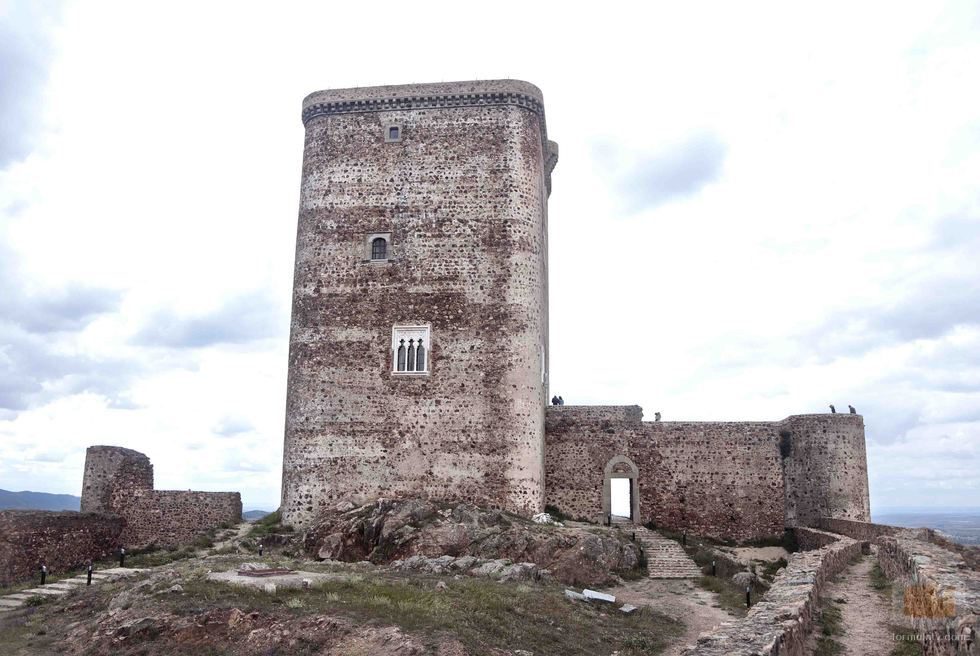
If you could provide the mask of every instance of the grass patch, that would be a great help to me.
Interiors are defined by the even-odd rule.
[[[290,533],[294,532],[294,528],[289,525],[285,525],[281,524],[281,511],[278,510],[262,518],[253,523],[246,537],[257,538],[266,535],[273,534]]]
[[[134,555],[127,554],[125,561],[126,567],[141,568],[155,567],[172,563],[177,561],[196,557],[196,549],[192,547],[185,547],[178,549],[160,549],[148,552],[141,552]],[[118,566],[118,561],[109,565],[113,567]]]
[[[916,634],[915,630],[901,626],[893,625],[891,628],[894,635],[894,645],[888,656],[923,656],[924,652],[921,644],[916,638]]]
[[[24,602],[24,606],[34,607],[41,606],[49,601],[48,595],[39,594],[35,594],[27,598]]]
[[[816,638],[816,645],[814,651],[814,656],[834,656],[843,652],[843,645],[836,638],[845,634],[842,625],[842,611],[828,598],[821,598],[817,623],[820,630]]]
[[[224,607],[297,613],[340,613],[358,621],[396,624],[404,630],[421,635],[453,634],[473,653],[486,653],[490,647],[584,656],[618,649],[623,656],[660,653],[682,631],[681,623],[647,609],[629,616],[621,614],[614,605],[572,602],[564,598],[561,587],[519,584],[503,584],[488,580],[470,579],[449,581],[446,590],[435,590],[435,578],[416,578],[385,577],[373,574],[343,576],[322,583],[309,590],[288,590],[275,597],[258,590],[213,584],[202,580],[188,582],[184,587],[186,599],[177,607]]]
[[[720,577],[702,576],[695,582],[702,588],[718,595],[719,606],[736,617],[746,616],[747,610],[745,603],[745,590],[728,579]],[[753,595],[753,603],[758,600],[759,596]]]
[[[767,562],[761,566],[759,576],[767,582],[771,583],[779,569],[785,568],[789,564],[785,558],[781,558],[776,561]]]
[[[892,586],[891,582],[880,566],[880,562],[875,562],[869,573],[869,581],[870,585],[873,589],[882,593],[890,593]]]

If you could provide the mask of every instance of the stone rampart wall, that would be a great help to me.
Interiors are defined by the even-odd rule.
[[[801,551],[809,551],[821,548],[837,542],[841,537],[825,531],[808,528],[797,528],[793,529],[798,546]]]
[[[239,492],[157,491],[153,490],[153,467],[148,457],[133,450],[109,446],[94,446],[87,449],[81,508],[119,515],[126,521],[120,540],[128,548],[142,548],[150,545],[171,546],[189,543],[198,535],[223,524],[240,522],[242,507]]]
[[[903,608],[906,621],[920,638],[926,655],[980,654],[977,631],[980,627],[980,572],[969,569],[960,555],[934,544],[905,537],[883,535],[877,539],[879,562],[889,578],[899,581],[903,586]]]
[[[546,502],[572,517],[602,522],[608,505],[603,503],[604,468],[616,455],[630,459],[638,468],[639,519],[672,530],[683,530],[713,538],[741,540],[781,535],[785,526],[795,526],[797,518],[826,515],[867,519],[867,483],[862,419],[855,415],[801,415],[779,422],[644,422],[639,406],[552,406],[546,410],[545,464]]]
[[[210,529],[225,524],[233,524],[241,521],[242,506],[239,493],[179,491],[150,491],[129,497],[127,506],[118,509],[128,520],[122,535],[123,543],[128,546],[141,547],[153,544],[157,546],[172,546],[190,543],[198,536]]]
[[[906,537],[930,541],[934,532],[926,528],[909,528],[859,521],[822,517],[818,523],[819,527],[824,530],[864,541],[873,541],[880,537],[901,535]]]
[[[9,510],[0,512],[0,586],[28,579],[35,575],[42,564],[46,564],[51,574],[62,573],[85,566],[87,561],[104,558],[118,548],[124,521],[122,517],[88,513]]]
[[[832,536],[813,529],[801,529],[805,540],[816,542],[824,539],[830,541],[826,546],[792,554],[786,567],[778,573],[769,590],[759,602],[751,608],[745,617],[699,637],[696,646],[683,652],[687,656],[800,656],[804,654],[807,635],[812,631],[820,591],[827,580],[841,571],[861,553],[861,543],[846,537]]]

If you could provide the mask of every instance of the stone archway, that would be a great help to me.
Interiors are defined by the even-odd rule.
[[[630,507],[630,519],[637,524],[641,523],[639,509],[638,479],[639,469],[628,457],[618,455],[609,460],[604,469],[604,477],[602,495],[602,509],[603,515],[602,519],[604,523],[611,516],[612,486],[611,479],[629,479]]]

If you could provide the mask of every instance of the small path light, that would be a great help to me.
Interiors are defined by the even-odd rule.
[[[119,564],[120,568],[125,567],[124,566],[126,551],[124,547],[120,547],[119,562]]]
[[[746,590],[746,606],[747,608],[751,606],[751,587],[747,585]]]
[[[93,565],[90,560],[87,567],[87,581],[86,586],[90,586],[92,582],[93,569]]]
[[[717,573],[716,562],[714,559],[711,564],[711,568],[712,576],[717,576]]]
[[[262,542],[259,542],[258,547],[258,552],[260,556],[260,558],[263,554],[263,550],[264,548]]]
[[[46,564],[42,564],[40,569],[41,579],[41,586],[45,585],[46,580],[47,570]]]
[[[687,537],[686,530],[682,535],[682,543],[685,547],[687,544]]]

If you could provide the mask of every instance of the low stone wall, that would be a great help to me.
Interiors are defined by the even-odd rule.
[[[797,543],[801,551],[810,551],[836,543],[840,538],[840,536],[825,531],[808,528],[795,528],[794,532]]]
[[[685,656],[803,656],[807,636],[813,629],[814,617],[820,591],[826,581],[842,570],[861,553],[861,543],[846,537],[833,536],[815,529],[799,529],[797,537],[812,544],[826,540],[828,545],[792,554],[786,567],[778,573],[769,591],[743,618],[700,637],[695,646],[684,651]]]
[[[903,584],[903,612],[906,620],[919,638],[927,655],[959,655],[980,653],[978,617],[980,617],[980,573],[970,569],[960,555],[934,544],[898,535],[894,536],[882,536],[877,539],[879,562],[888,577]]]
[[[0,512],[0,585],[7,585],[32,578],[43,562],[52,574],[64,573],[84,566],[88,560],[96,560],[109,556],[118,548],[124,521],[121,517],[89,513],[12,510]]]
[[[899,534],[924,540],[931,540],[932,530],[923,528],[908,528],[837,518],[820,518],[819,526],[822,530],[850,537],[857,540],[872,541],[881,536],[893,536]]]
[[[239,493],[149,490],[131,495],[114,509],[127,519],[121,540],[128,547],[145,547],[151,544],[162,547],[187,544],[206,531],[224,524],[234,524],[241,521],[242,505]]]

